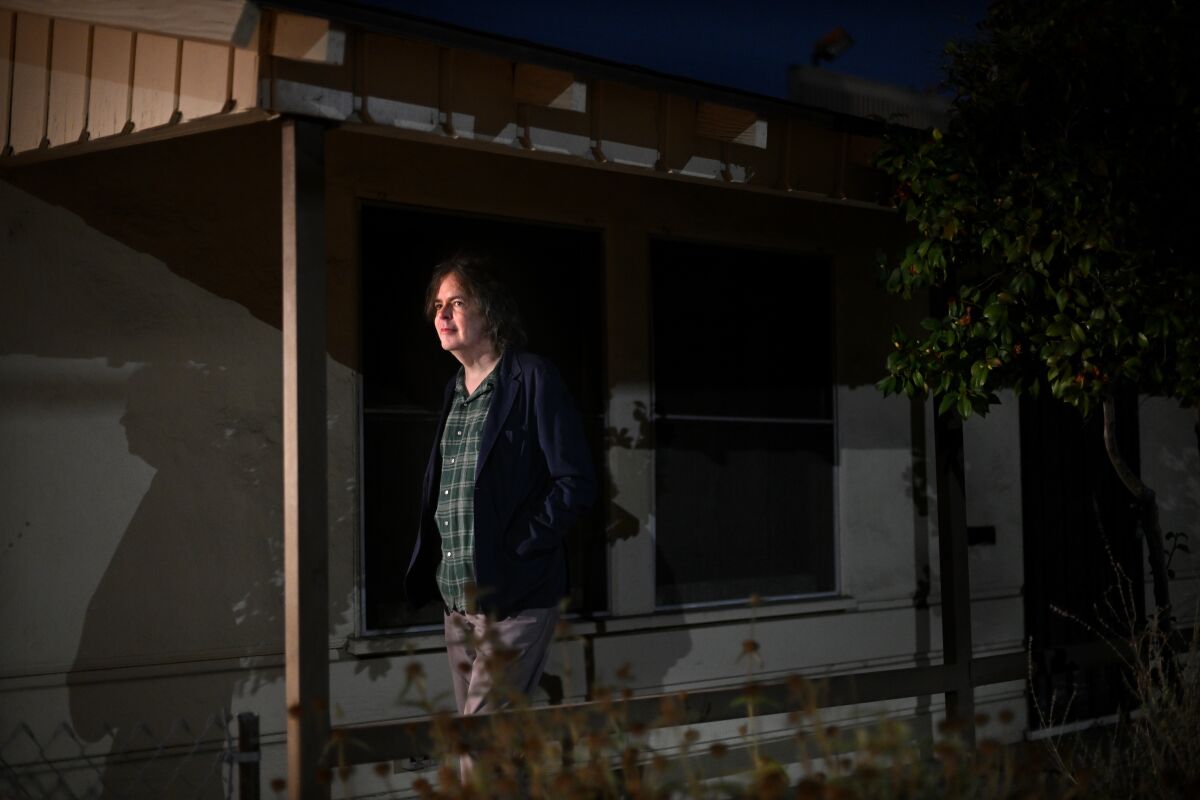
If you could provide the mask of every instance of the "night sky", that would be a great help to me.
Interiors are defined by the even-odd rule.
[[[839,25],[853,37],[856,44],[824,68],[899,85],[919,91],[936,91],[941,79],[942,48],[947,39],[973,37],[976,23],[986,15],[987,0],[844,0],[799,0],[793,3],[782,0],[569,0],[455,0],[357,0],[362,4],[391,9],[405,14],[544,45],[764,95],[785,97],[788,65],[809,63],[813,42]]]

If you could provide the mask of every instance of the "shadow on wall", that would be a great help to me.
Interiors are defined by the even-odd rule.
[[[121,419],[132,455],[143,460],[156,471],[89,603],[72,673],[67,677],[73,727],[84,741],[100,741],[113,730],[112,749],[122,751],[138,746],[143,726],[156,737],[163,737],[182,719],[198,730],[212,714],[230,714],[232,697],[245,682],[258,680],[226,665],[198,671],[196,662],[277,650],[282,622],[279,588],[282,582],[281,521],[277,496],[281,480],[278,437],[253,421],[260,411],[231,404],[229,370],[215,366],[150,364],[137,371],[129,382],[127,410]],[[96,668],[133,662],[162,664],[176,661],[191,662],[181,673],[148,680],[109,681]],[[110,792],[138,785],[141,764],[108,767],[103,781]],[[185,764],[184,782],[199,783],[210,766],[201,759]]]
[[[627,652],[636,654],[636,666],[627,662],[615,663],[601,656],[595,670],[600,683],[610,682],[644,691],[658,691],[666,684],[668,673],[693,650],[692,634],[685,626],[668,631],[656,631],[643,639],[654,643],[651,647],[629,647]],[[648,407],[643,401],[634,401],[631,415],[635,428],[610,426],[605,431],[606,460],[618,459],[637,476],[639,469],[650,470],[650,459],[623,458],[638,451],[653,450],[653,424]],[[636,507],[637,501],[631,503],[620,498],[621,492],[610,468],[604,484],[606,492],[605,546],[646,534],[649,522],[641,519],[648,509]],[[643,474],[638,477],[626,477],[636,483],[644,483],[648,478]],[[661,553],[655,552],[656,558],[661,558]],[[644,638],[635,635],[633,641]],[[611,391],[608,404],[612,405]]]
[[[39,475],[38,497],[25,502],[36,521],[39,505],[78,504],[71,516],[83,519],[97,512],[86,495],[57,472],[49,457],[125,463],[137,458],[154,470],[148,488],[143,480],[106,500],[135,510],[123,533],[113,530],[104,547],[80,539],[83,528],[45,532],[66,544],[61,559],[86,558],[96,589],[78,600],[83,619],[51,646],[55,653],[75,653],[66,681],[71,722],[82,740],[119,751],[147,744],[145,729],[161,737],[182,720],[198,732],[212,716],[231,712],[235,697],[248,697],[281,677],[277,669],[246,671],[239,659],[282,652],[282,503],[280,401],[278,129],[265,125],[110,151],[11,171],[0,184],[6,292],[0,302],[0,355],[38,364],[41,374],[61,372],[80,359],[104,359],[112,369],[126,364],[125,407],[119,417],[129,453],[86,434],[74,442],[57,437],[52,448],[31,447],[15,461]],[[72,401],[33,407],[33,425],[44,440],[55,436],[55,414],[105,423],[86,383],[64,381]],[[105,794],[152,791],[137,766],[109,766],[103,777]],[[44,576],[41,597],[17,599],[34,608],[39,598],[85,593],[78,585],[55,587],[65,580],[56,564],[32,564]],[[331,498],[330,517],[338,527],[355,523],[341,495]],[[186,764],[179,785],[200,783],[211,763]],[[334,598],[331,617],[336,624],[350,613],[349,598]],[[352,413],[329,434],[348,437]],[[269,695],[282,724],[282,696]],[[332,373],[349,381],[348,370],[331,364]],[[215,797],[222,787],[209,780]]]
[[[606,506],[606,515],[604,519],[606,544],[610,545],[618,541],[631,539],[638,534],[640,527],[638,516],[616,500],[621,492],[617,487],[610,468],[606,467],[608,475],[604,482],[605,496],[601,505]],[[636,433],[625,427],[609,426],[605,432],[604,448],[607,454],[617,450],[648,450],[652,449],[651,436],[651,422],[648,410],[644,402],[635,400],[632,417],[637,424]],[[611,390],[609,396],[609,405],[613,404]]]

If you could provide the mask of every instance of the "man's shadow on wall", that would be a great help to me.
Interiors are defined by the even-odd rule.
[[[130,380],[123,424],[131,453],[156,471],[89,603],[74,667],[68,678],[70,712],[77,735],[92,743],[110,737],[114,754],[175,744],[191,748],[198,738],[220,736],[234,695],[248,678],[227,659],[276,646],[283,619],[278,587],[282,584],[281,517],[277,497],[281,474],[275,433],[246,423],[236,409],[222,402],[230,393],[226,373],[217,368],[174,365],[142,367]],[[222,795],[210,758],[190,757],[181,764],[108,763],[102,779],[106,793],[143,792],[157,787],[177,768],[167,793],[204,784],[214,798]],[[131,653],[156,664],[154,680],[111,681],[99,670],[128,662]],[[176,670],[166,666],[174,662],[187,665]]]

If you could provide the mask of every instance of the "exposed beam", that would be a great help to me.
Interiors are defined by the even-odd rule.
[[[329,797],[329,782],[319,763],[329,734],[329,629],[327,489],[326,484],[326,273],[324,233],[324,128],[317,123],[287,119],[281,124],[282,213],[284,517],[285,537],[285,671],[287,712],[288,789],[291,800]]]
[[[279,114],[252,109],[234,114],[215,115],[143,131],[82,141],[51,148],[38,149],[4,157],[0,162],[0,177],[8,169],[90,153],[122,148],[225,129],[245,125],[260,124],[279,118]]]

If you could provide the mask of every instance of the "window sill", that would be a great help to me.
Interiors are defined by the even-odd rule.
[[[753,618],[759,620],[787,617],[827,615],[850,612],[858,609],[858,602],[854,597],[841,596],[807,600],[767,602],[753,609],[743,604],[730,607],[668,610],[642,615],[614,617],[567,618],[568,635],[572,637],[593,637],[617,634],[626,634],[674,628],[747,623]],[[433,651],[445,648],[444,636],[439,628],[425,626],[408,633],[392,633],[373,636],[352,636],[346,640],[346,653],[356,658]]]
[[[749,622],[752,618],[759,620],[782,617],[809,616],[848,612],[858,609],[858,600],[848,596],[836,596],[803,600],[765,601],[755,608],[742,604],[720,607],[698,608],[675,608],[644,615],[603,618],[592,621],[600,634],[637,632],[670,628],[703,626],[728,623]]]

